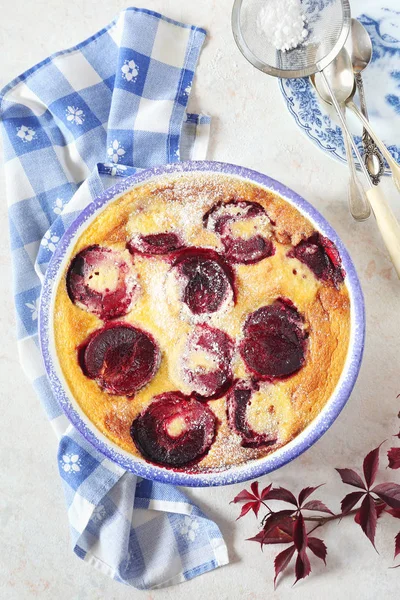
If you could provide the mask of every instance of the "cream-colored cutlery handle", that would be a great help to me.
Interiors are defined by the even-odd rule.
[[[393,180],[398,190],[400,191],[400,166],[394,159],[388,150],[385,145],[376,134],[372,128],[368,120],[364,116],[353,101],[351,101],[346,104],[359,118],[365,128],[377,146],[388,163],[390,168],[392,172]]]
[[[399,278],[400,278],[400,225],[392,211],[382,191],[377,187],[373,187],[366,192],[373,211],[376,218],[377,224],[386,247]]]

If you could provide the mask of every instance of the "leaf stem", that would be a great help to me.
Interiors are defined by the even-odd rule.
[[[318,523],[317,527],[318,527],[327,523],[328,522],[346,517],[347,516],[357,513],[358,509],[357,508],[345,513],[340,513],[325,517],[316,517],[318,516],[312,517],[304,517],[304,521],[314,522]]]
[[[263,501],[261,499],[261,502],[267,509],[270,513],[273,512],[269,506]]]

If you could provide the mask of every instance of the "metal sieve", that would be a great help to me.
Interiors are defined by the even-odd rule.
[[[258,19],[261,9],[267,5],[270,0],[235,0],[232,13],[232,28],[235,40],[241,52],[250,63],[258,69],[270,75],[282,78],[295,78],[308,76],[324,69],[333,61],[344,45],[350,29],[351,23],[350,6],[348,0],[302,0],[302,12],[306,19],[305,24],[308,34],[304,41],[297,47],[286,52],[277,50],[269,40],[265,31],[260,27]]]

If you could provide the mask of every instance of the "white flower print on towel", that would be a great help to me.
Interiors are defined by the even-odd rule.
[[[36,134],[35,130],[30,127],[23,125],[18,128],[17,129],[17,137],[18,137],[24,142],[30,142],[35,138]]]
[[[55,244],[59,241],[60,238],[58,236],[54,235],[49,231],[47,231],[42,239],[41,244],[43,247],[47,248],[50,252],[54,252],[55,248],[56,248]]]
[[[67,473],[72,472],[79,472],[80,470],[80,458],[78,454],[66,454],[62,456],[62,460],[60,461],[62,469]]]
[[[199,528],[199,524],[197,520],[188,516],[185,516],[183,524],[180,530],[181,535],[189,541],[194,541],[196,537],[198,528]]]
[[[118,163],[120,159],[125,153],[125,151],[121,145],[118,140],[114,140],[110,145],[107,151],[108,156],[109,156],[113,163]]]
[[[103,166],[109,170],[109,175],[114,176],[119,175],[123,175],[123,174],[125,170],[126,172],[127,168],[126,166],[121,164],[105,163]]]
[[[121,68],[122,74],[122,76],[126,81],[131,82],[131,81],[135,82],[139,73],[139,69],[134,60],[125,60],[124,64]]]
[[[92,517],[95,521],[100,522],[104,519],[106,515],[106,511],[104,506],[103,504],[99,504],[95,509],[93,512],[93,513]]]
[[[35,301],[34,299],[32,303],[25,303],[25,304],[31,311],[31,315],[32,321],[36,321],[38,317],[39,305],[39,299],[38,297]]]
[[[63,199],[59,198],[57,198],[55,207],[53,208],[53,212],[58,215],[60,215],[63,209]]]
[[[82,125],[84,121],[85,117],[83,110],[78,108],[79,107],[68,106],[66,110],[66,115],[67,121],[69,121],[74,123],[78,125]]]

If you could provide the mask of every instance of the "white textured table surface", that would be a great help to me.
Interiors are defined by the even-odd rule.
[[[210,35],[201,56],[191,100],[191,108],[208,112],[213,118],[209,158],[236,163],[265,172],[297,191],[317,207],[341,235],[358,269],[365,296],[367,311],[367,341],[362,369],[350,401],[338,420],[320,441],[302,457],[263,480],[295,488],[327,482],[319,496],[336,510],[346,490],[338,481],[334,466],[359,466],[365,453],[395,432],[400,404],[396,397],[400,390],[400,285],[385,252],[373,220],[357,225],[350,219],[346,205],[346,168],[315,148],[296,127],[285,108],[276,82],[252,68],[236,50],[230,28],[231,0],[144,0],[142,5],[176,19],[206,27]],[[38,401],[19,366],[15,340],[5,192],[1,178],[0,294],[1,424],[0,449],[0,597],[7,600],[35,598],[65,600],[142,598],[148,600],[186,599],[263,600],[273,594],[273,558],[278,548],[267,546],[261,554],[258,545],[243,541],[258,529],[253,515],[235,523],[238,508],[228,503],[243,486],[187,491],[221,527],[229,548],[231,564],[176,587],[152,592],[135,592],[105,577],[75,557],[70,549],[68,526],[56,461],[56,442]],[[60,49],[74,45],[107,24],[120,9],[130,5],[124,0],[57,0],[0,0],[0,43],[1,59],[0,87],[32,65]],[[399,523],[387,517],[377,531],[378,555],[351,519],[323,528],[329,552],[327,568],[315,560],[312,576],[291,589],[292,578],[285,576],[274,595],[276,599],[330,598],[385,599],[400,597],[400,570],[391,570],[395,534]],[[383,186],[400,218],[400,198],[389,180]],[[387,478],[396,473],[384,473]]]

